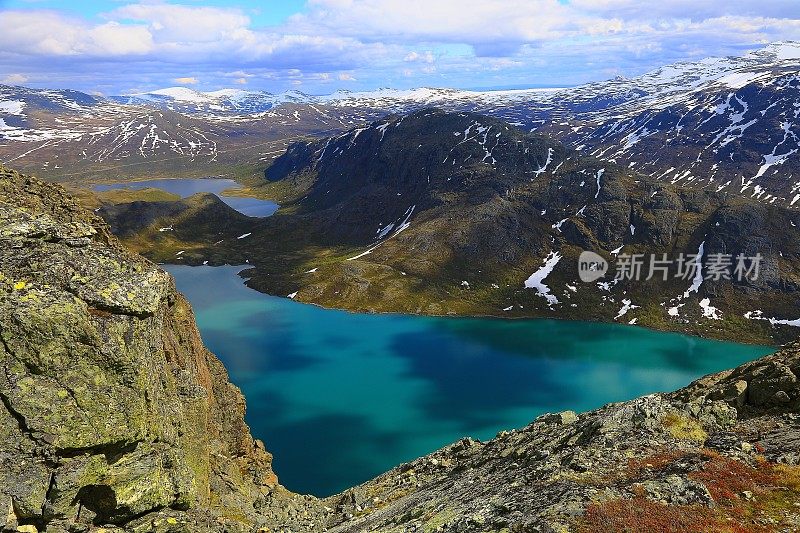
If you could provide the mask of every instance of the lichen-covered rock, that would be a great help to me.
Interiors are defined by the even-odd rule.
[[[295,497],[280,489],[271,468],[271,456],[251,436],[243,420],[244,402],[238,390],[228,382],[223,366],[202,344],[189,306],[176,291],[170,276],[151,263],[123,249],[109,233],[103,220],[80,208],[62,189],[0,167],[0,452],[0,505],[4,517],[0,529],[31,527],[49,531],[80,530],[96,525],[117,525],[143,531],[197,531],[200,523],[209,522],[211,530],[253,530],[266,520],[256,507],[269,499],[275,507]],[[161,518],[158,527],[146,517],[166,508],[184,515]]]

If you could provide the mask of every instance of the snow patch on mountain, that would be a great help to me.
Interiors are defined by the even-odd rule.
[[[25,104],[24,102],[17,100],[8,100],[4,101],[0,101],[0,113],[15,115],[22,115]]]
[[[531,275],[524,283],[524,288],[531,288],[536,290],[538,295],[546,299],[549,307],[560,302],[555,295],[551,294],[550,288],[543,282],[552,272],[562,257],[560,253],[554,251],[549,253],[544,262],[543,266]]]

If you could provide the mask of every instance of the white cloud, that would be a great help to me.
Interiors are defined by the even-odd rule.
[[[180,43],[217,42],[224,39],[241,39],[248,30],[250,19],[238,9],[227,9],[212,7],[200,7],[159,3],[141,3],[123,6],[104,15],[111,20],[128,20],[147,24],[156,41],[168,43]]]
[[[28,81],[29,79],[28,77],[22,74],[18,73],[12,73],[1,79],[0,82],[5,84],[16,85],[22,84]]]
[[[306,87],[347,81],[350,87],[368,88],[397,83],[405,86],[446,81],[448,85],[570,84],[605,77],[612,73],[635,74],[672,61],[742,52],[759,44],[800,36],[800,2],[796,0],[673,0],[658,2],[635,0],[387,0],[309,0],[304,12],[291,17],[279,27],[256,28],[245,10],[144,0],[102,14],[99,22],[45,10],[0,11],[4,29],[0,36],[0,72],[24,72],[26,78],[71,80],[77,88],[96,89],[101,77],[105,94],[126,90],[132,78],[144,86],[158,87],[191,71],[202,83],[281,86],[300,83]]]
[[[152,36],[146,27],[139,25],[125,25],[112,21],[101,25],[91,26],[79,20],[69,19],[53,12],[39,11],[33,15],[29,12],[17,11],[2,12],[4,29],[0,34],[0,49],[26,55],[107,57],[111,56],[144,54],[153,50]]]
[[[116,22],[112,21],[105,24],[97,26],[88,30],[87,35],[90,40],[92,50],[100,51],[105,55],[115,56],[124,55],[135,55],[146,54],[154,49],[153,37],[148,29],[142,26],[126,26]]]
[[[236,70],[236,71],[225,73],[225,76],[229,77],[238,78],[249,78],[254,77],[254,74],[241,70]]]
[[[432,51],[429,50],[422,53],[418,53],[417,51],[413,51],[407,54],[404,58],[404,62],[414,62],[421,61],[427,63],[435,63],[435,58]]]
[[[195,77],[179,77],[173,79],[174,82],[180,85],[195,85],[199,83],[199,80]]]

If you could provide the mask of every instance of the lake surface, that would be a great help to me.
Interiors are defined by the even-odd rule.
[[[196,179],[159,179],[122,183],[96,185],[93,190],[99,192],[118,189],[140,190],[147,188],[156,188],[179,195],[183,198],[199,193],[211,193],[216,195],[227,204],[243,214],[253,217],[264,217],[272,215],[279,207],[275,202],[260,199],[223,195],[222,192],[229,189],[234,189],[242,187],[235,181],[230,179],[204,178]]]
[[[629,326],[564,321],[451,318],[356,314],[324,309],[258,293],[244,285],[237,273],[245,267],[167,266],[181,291],[191,300],[205,344],[218,355],[247,399],[247,420],[253,432],[274,455],[274,468],[284,486],[294,491],[325,496],[353,486],[404,462],[428,453],[466,436],[488,440],[501,430],[522,427],[543,413],[570,409],[580,411],[658,391],[674,390],[705,374],[729,368],[774,351],[768,347],[724,343]]]

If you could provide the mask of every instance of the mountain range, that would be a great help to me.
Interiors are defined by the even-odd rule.
[[[694,188],[727,192],[769,203],[792,206],[800,202],[800,185],[794,175],[798,173],[798,80],[799,42],[782,42],[737,57],[717,58],[674,64],[634,78],[618,78],[572,88],[495,91],[470,91],[431,88],[361,92],[339,91],[327,96],[313,96],[294,91],[278,95],[230,88],[206,93],[180,87],[105,99],[72,91],[52,91],[0,86],[0,160],[54,179],[64,179],[66,165],[70,166],[70,179],[105,180],[109,177],[136,178],[151,174],[155,168],[163,173],[191,172],[192,163],[203,163],[206,172],[242,178],[253,178],[297,136],[326,136],[366,124],[390,113],[407,113],[431,106],[453,112],[470,111],[500,118],[525,131],[543,132],[586,154],[624,165],[653,178]]]

